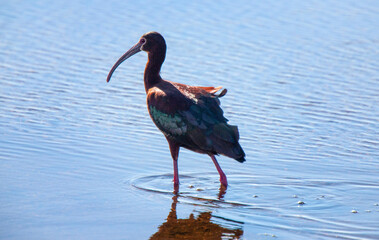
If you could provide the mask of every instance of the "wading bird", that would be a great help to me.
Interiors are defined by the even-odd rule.
[[[164,39],[158,32],[150,32],[143,35],[138,42],[122,56],[119,59],[114,65],[110,71],[107,78],[108,83],[113,73],[120,64],[128,58],[142,50],[148,53],[148,61],[145,68],[144,77],[144,84],[147,96],[147,105],[150,116],[155,124],[167,139],[173,161],[174,175],[173,179],[175,192],[177,192],[179,187],[178,162],[179,148],[183,147],[196,152],[209,155],[213,161],[220,176],[220,182],[225,188],[227,185],[227,179],[216,159],[215,155],[221,154],[241,162],[245,162],[245,153],[238,142],[239,138],[238,127],[227,124],[227,119],[223,116],[223,112],[220,106],[219,98],[225,95],[227,91],[225,88],[219,95],[215,94],[223,87],[209,87],[191,86],[179,83],[163,80],[160,75],[160,69],[165,59],[166,51],[166,44]]]

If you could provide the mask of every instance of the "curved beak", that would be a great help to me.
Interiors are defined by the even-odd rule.
[[[109,82],[111,77],[113,73],[120,64],[127,59],[137,53],[141,51],[141,49],[142,43],[139,42],[131,48],[122,56],[119,59],[114,65],[110,71],[107,77],[107,82]]]

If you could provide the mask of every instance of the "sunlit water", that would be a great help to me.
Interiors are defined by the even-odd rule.
[[[259,1],[253,2],[229,1],[212,3],[192,1],[119,1],[39,1],[1,1],[0,13],[0,239],[149,239],[164,239],[189,229],[199,233],[206,225],[215,238],[234,239],[379,239],[379,5],[377,1]],[[224,86],[229,90],[222,103],[226,118],[239,126],[242,144],[248,159],[242,164],[225,157],[218,158],[231,183],[227,190],[219,189],[218,174],[209,157],[184,150],[180,152],[179,165],[181,185],[179,197],[172,195],[172,163],[166,141],[148,117],[142,80],[146,54],[141,52],[120,66],[109,84],[105,82],[106,76],[115,61],[145,33],[152,30],[159,31],[165,36],[168,47],[167,58],[162,70],[162,76],[167,79],[193,85]]]

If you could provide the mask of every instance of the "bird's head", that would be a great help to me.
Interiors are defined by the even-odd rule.
[[[166,48],[166,44],[164,39],[161,34],[160,34],[157,32],[149,32],[145,34],[140,38],[139,42],[142,42],[142,45],[140,49],[147,52],[151,52],[159,50],[163,47]]]
[[[137,43],[132,47],[122,56],[119,59],[114,65],[110,71],[107,78],[107,82],[109,82],[111,77],[113,73],[120,64],[127,59],[137,53],[141,51],[144,51],[150,54],[151,53],[159,52],[164,55],[162,56],[164,57],[166,50],[166,44],[164,39],[160,33],[156,32],[149,32],[142,35],[142,36]]]

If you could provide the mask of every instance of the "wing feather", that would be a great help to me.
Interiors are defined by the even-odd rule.
[[[219,96],[214,94],[222,88],[220,87],[188,87],[190,86],[168,82],[170,89],[166,84],[165,88],[154,87],[148,91],[147,99],[150,116],[159,129],[168,137],[177,142],[184,147],[198,152],[210,154],[222,154],[237,159],[242,159],[245,155],[238,142],[239,136],[237,127],[227,124],[227,119],[223,116],[223,112],[220,106],[220,102],[218,98],[226,94],[226,90],[222,91]]]

